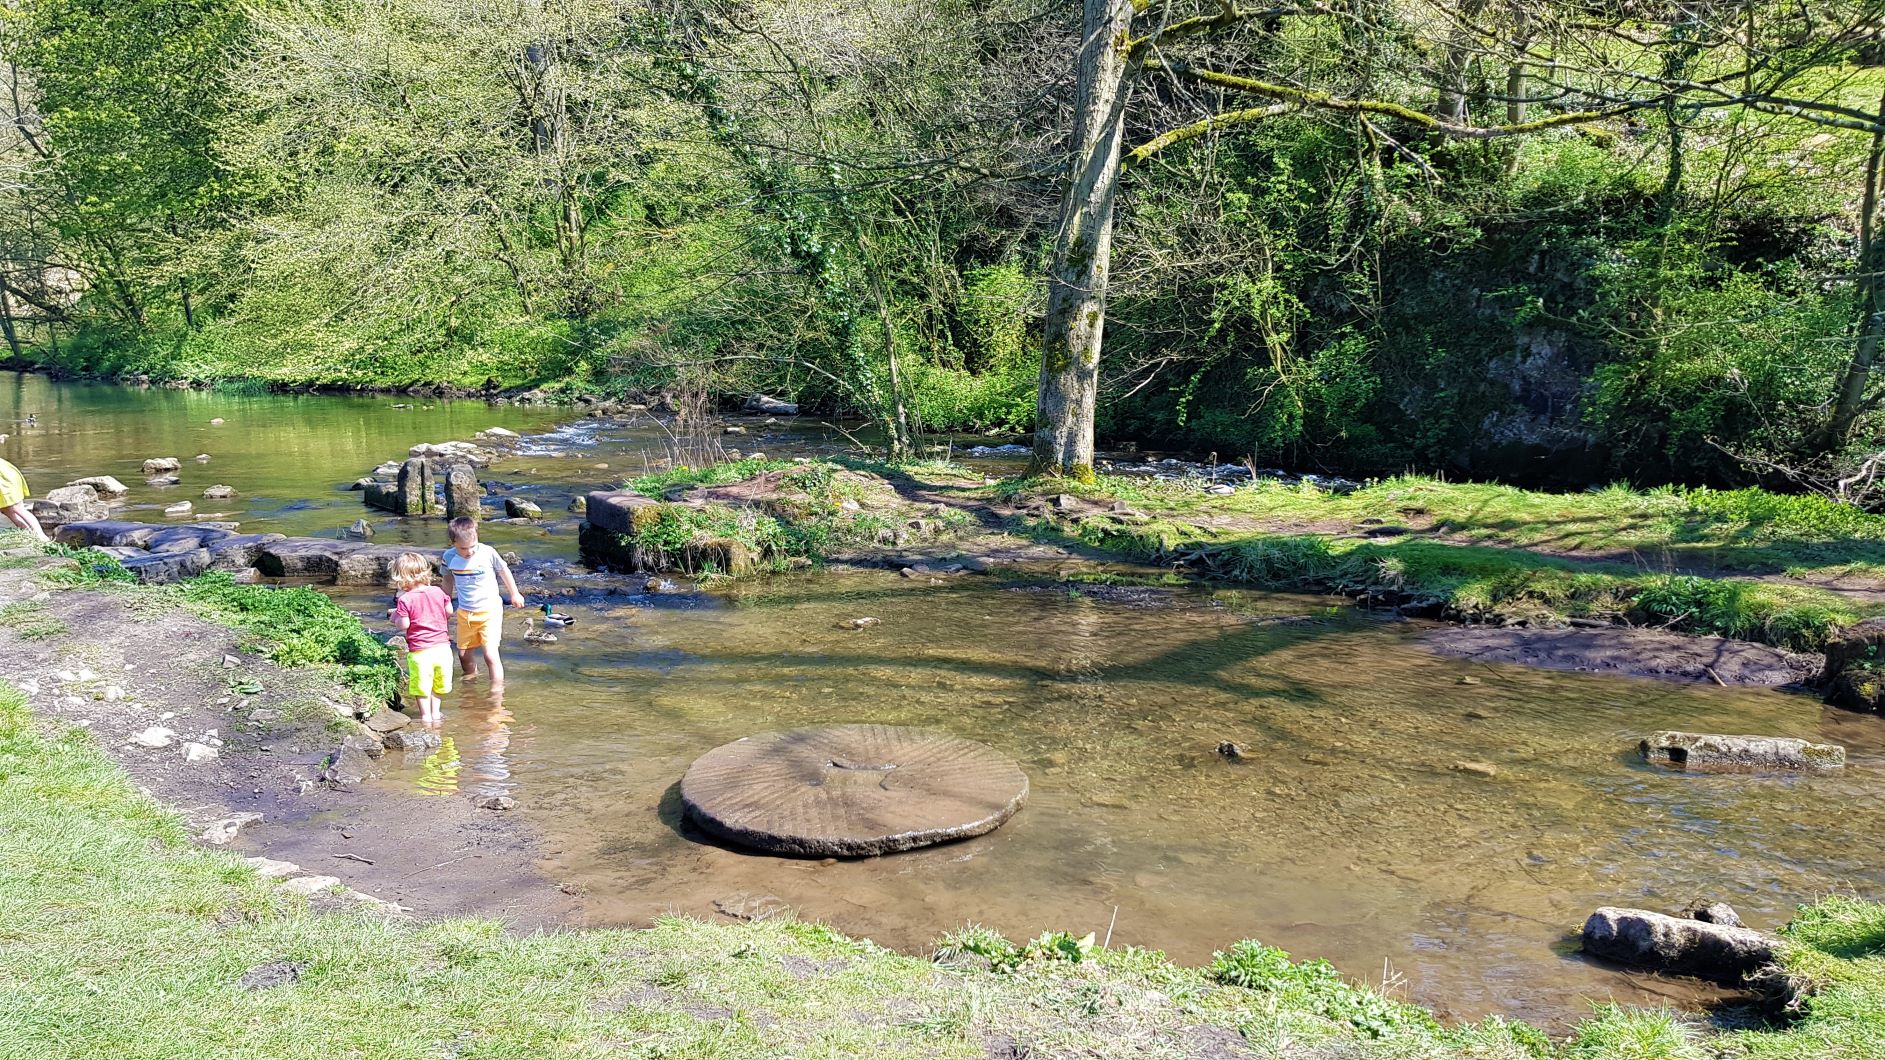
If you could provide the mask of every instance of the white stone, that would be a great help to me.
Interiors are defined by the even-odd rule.
[[[305,876],[288,880],[282,886],[285,891],[305,896],[311,896],[332,887],[339,886],[341,881],[335,876]]]
[[[256,869],[257,873],[264,878],[279,878],[289,876],[301,871],[299,865],[291,862],[271,859],[257,856],[244,859],[248,864]]]
[[[263,820],[263,815],[256,813],[240,813],[213,822],[198,836],[201,841],[217,846],[226,845],[234,839],[243,827]]]
[[[95,680],[98,676],[93,670],[81,668],[77,673],[77,679],[80,681],[88,681]]]
[[[183,748],[183,755],[186,762],[193,764],[199,764],[214,760],[219,757],[219,752],[214,748],[198,742],[187,742]]]
[[[79,680],[77,673],[67,670],[57,671],[53,676],[59,681],[69,683]]]
[[[163,514],[170,517],[187,516],[193,512],[193,505],[188,501],[182,501],[166,506],[163,510]]]
[[[107,702],[117,702],[123,699],[125,694],[122,687],[116,685],[107,687],[104,694]]]
[[[131,742],[136,745],[148,748],[157,749],[170,746],[174,741],[176,734],[167,728],[157,727],[149,727],[132,737]]]
[[[35,696],[40,692],[41,686],[39,680],[32,678],[27,678],[19,681],[17,686],[21,692],[28,696]]]

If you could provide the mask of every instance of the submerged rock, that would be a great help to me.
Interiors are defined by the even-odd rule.
[[[351,536],[362,538],[371,538],[375,532],[371,524],[365,518],[359,518],[346,532]]]
[[[506,514],[514,518],[540,519],[543,514],[541,507],[531,501],[515,497],[510,497],[505,500]]]
[[[436,749],[442,746],[442,738],[438,733],[427,731],[407,731],[389,732],[382,737],[383,749],[412,753]]]
[[[1769,935],[1746,928],[1685,919],[1639,909],[1604,907],[1593,912],[1582,929],[1582,948],[1588,953],[1626,965],[1688,975],[1730,985],[1740,985],[1776,960],[1778,942]]]
[[[1646,761],[1675,768],[1698,770],[1735,770],[1758,769],[1817,770],[1842,768],[1845,763],[1845,749],[1839,745],[1815,744],[1800,739],[1743,735],[1739,736],[1668,731],[1659,731],[1640,741],[1639,750]]]
[[[1219,755],[1232,762],[1244,762],[1248,756],[1244,748],[1235,742],[1229,741],[1224,741],[1217,746],[1216,750]]]
[[[192,503],[188,501],[182,501],[166,506],[163,510],[164,515],[171,517],[181,517],[191,515],[194,509]]]

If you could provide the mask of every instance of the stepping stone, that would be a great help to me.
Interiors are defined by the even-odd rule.
[[[759,734],[715,748],[694,762],[682,779],[681,792],[685,812],[706,831],[736,844],[778,854],[853,857],[881,855],[984,834],[1001,825],[1022,807],[1028,795],[1028,779],[1014,759],[975,741],[927,729],[881,725],[846,725]]]

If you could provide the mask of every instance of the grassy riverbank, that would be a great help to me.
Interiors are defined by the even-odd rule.
[[[1293,964],[1254,943],[1230,947],[1209,969],[1179,969],[1148,951],[1095,949],[1061,936],[1021,949],[975,931],[956,936],[940,961],[901,955],[794,920],[717,924],[670,919],[647,931],[570,932],[520,937],[491,922],[414,923],[358,911],[328,912],[261,879],[235,855],[193,847],[175,816],[141,795],[83,732],[46,730],[11,689],[0,691],[0,1039],[4,1057],[240,1055],[409,1057],[696,1056],[1088,1056],[1132,1058],[1225,1055],[1232,1045],[1286,1058],[1454,1057],[1681,1060],[1717,1056],[1787,1058],[1875,1056],[1885,1045],[1885,907],[1836,899],[1812,907],[1793,923],[1791,969],[1823,985],[1803,1021],[1789,1029],[1711,1036],[1667,1014],[1604,1010],[1563,1043],[1504,1020],[1444,1029],[1425,1012],[1344,982],[1318,963]]]
[[[1553,494],[1485,484],[1458,484],[1417,477],[1396,477],[1347,494],[1265,482],[1217,496],[1193,484],[1106,476],[1090,486],[1038,480],[1007,480],[987,492],[1024,513],[1038,529],[1142,560],[1176,565],[1200,574],[1270,587],[1372,596],[1465,619],[1555,621],[1572,618],[1618,621],[1762,641],[1798,650],[1816,650],[1835,629],[1885,610],[1885,518],[1813,497],[1778,495],[1755,489],[1733,491],[1608,489],[1574,494]],[[1060,495],[1084,502],[1060,508]]]

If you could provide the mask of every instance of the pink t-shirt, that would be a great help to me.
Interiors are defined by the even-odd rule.
[[[415,652],[447,642],[451,599],[437,586],[425,585],[399,595],[396,602],[395,618],[404,617],[410,622],[404,636],[409,650]]]

